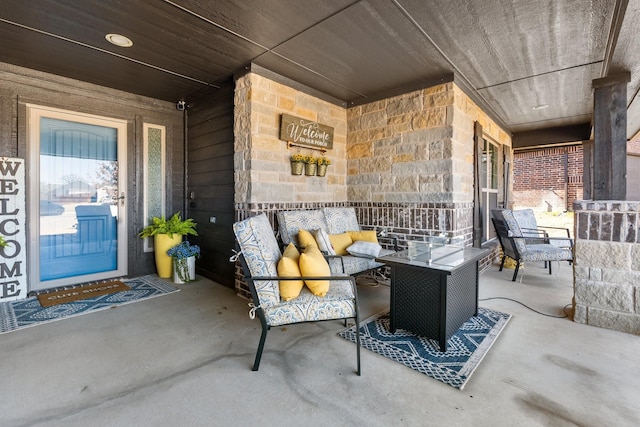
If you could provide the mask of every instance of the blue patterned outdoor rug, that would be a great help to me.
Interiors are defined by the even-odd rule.
[[[390,332],[388,310],[362,322],[360,328],[362,346],[383,356],[396,361],[456,388],[462,389],[493,344],[511,317],[512,315],[480,307],[477,316],[472,317],[448,340],[446,353],[441,352],[437,340],[420,337],[401,329],[397,329],[395,335]],[[338,333],[342,337],[353,342],[356,342],[355,326]]]
[[[27,327],[34,326],[50,322],[110,308],[116,306],[136,302],[158,296],[165,295],[179,290],[167,284],[153,275],[149,275],[133,279],[123,280],[131,289],[115,293],[108,294],[48,307],[42,307],[37,297],[33,296],[23,300],[0,303],[0,333],[10,332]]]

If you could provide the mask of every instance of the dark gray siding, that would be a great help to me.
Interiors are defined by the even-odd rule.
[[[191,240],[200,244],[202,253],[197,263],[198,273],[228,287],[234,287],[234,265],[228,261],[234,244],[232,229],[234,218],[234,142],[233,123],[234,87],[233,81],[229,80],[218,90],[194,103],[188,111],[188,194],[192,192],[195,197],[189,201],[188,213],[198,224],[198,237]],[[216,217],[215,224],[209,222],[210,217]]]

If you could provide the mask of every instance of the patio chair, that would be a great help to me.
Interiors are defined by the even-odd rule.
[[[239,251],[230,261],[239,260],[244,272],[244,278],[249,287],[253,301],[249,314],[252,319],[257,315],[262,325],[262,332],[252,371],[258,370],[268,330],[274,326],[298,323],[342,319],[346,327],[346,319],[354,319],[358,326],[359,320],[357,293],[355,279],[350,276],[286,276],[278,276],[277,264],[283,256],[271,226],[265,214],[261,214],[232,224]],[[298,296],[288,300],[281,298],[280,287],[283,281],[298,281],[302,279],[308,284],[310,280],[319,281],[329,280],[329,289],[324,296],[314,295],[305,285]],[[358,328],[356,328],[357,374],[361,375],[360,356],[360,337]]]
[[[548,243],[531,242],[531,236],[524,235],[515,218],[512,211],[506,210],[492,210],[492,221],[502,248],[503,255],[502,257],[499,271],[502,271],[506,257],[512,258],[516,262],[516,266],[512,279],[515,283],[521,264],[525,262],[544,261],[548,266],[549,274],[552,274],[551,261],[567,261],[571,262],[573,260],[572,247],[568,246],[555,245],[549,242],[556,239],[547,236],[544,240]],[[561,241],[567,242],[566,238],[560,238]]]

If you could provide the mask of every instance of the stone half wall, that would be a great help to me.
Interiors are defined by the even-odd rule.
[[[576,235],[574,273],[574,320],[579,323],[640,335],[640,202],[620,201],[578,201],[574,203]]]

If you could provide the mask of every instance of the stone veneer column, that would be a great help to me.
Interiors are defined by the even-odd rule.
[[[576,234],[574,272],[574,318],[576,322],[629,333],[640,334],[640,202],[618,201],[579,201],[574,203]]]

